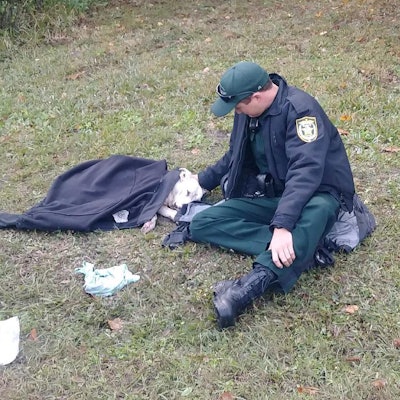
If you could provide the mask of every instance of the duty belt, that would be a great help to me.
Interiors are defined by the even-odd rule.
[[[282,192],[281,190],[277,190],[277,186],[271,174],[258,174],[256,177],[257,185],[257,189],[252,193],[247,193],[243,196],[252,198],[263,197],[271,198],[280,196]]]

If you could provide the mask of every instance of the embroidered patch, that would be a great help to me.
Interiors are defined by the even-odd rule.
[[[301,140],[308,143],[316,140],[318,136],[318,131],[317,122],[315,117],[311,117],[307,116],[296,120],[297,135],[298,135]]]

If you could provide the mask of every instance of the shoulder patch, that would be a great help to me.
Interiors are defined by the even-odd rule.
[[[306,117],[301,118],[296,120],[296,124],[297,134],[302,141],[307,143],[312,142],[316,140],[318,136],[318,131],[317,122],[315,117],[306,116]]]

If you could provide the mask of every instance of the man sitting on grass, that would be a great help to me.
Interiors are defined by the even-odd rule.
[[[219,161],[198,174],[199,183],[204,189],[213,190],[226,177],[223,187],[225,202],[200,212],[193,219],[190,225],[191,239],[198,242],[206,242],[256,257],[251,272],[238,279],[223,281],[216,284],[213,298],[218,325],[221,329],[234,325],[236,317],[269,288],[276,287],[287,294],[311,263],[318,245],[334,224],[341,208],[350,212],[353,206],[354,184],[351,170],[344,146],[337,130],[316,100],[310,95],[295,87],[288,85],[284,78],[276,74],[269,74],[260,66],[252,62],[239,62],[224,73],[217,88],[218,99],[212,106],[212,112],[217,116],[225,115],[234,109],[235,114],[229,149]]]

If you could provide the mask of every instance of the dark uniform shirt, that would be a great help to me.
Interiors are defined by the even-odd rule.
[[[344,146],[336,127],[331,122],[317,101],[312,96],[293,86],[289,86],[283,78],[276,74],[270,74],[271,79],[280,87],[276,97],[268,110],[262,117],[260,132],[262,136],[268,169],[276,184],[284,189],[271,225],[283,227],[291,231],[298,220],[304,206],[316,192],[328,192],[338,200],[344,210],[351,211],[353,202],[354,186],[352,173]],[[219,161],[199,173],[199,182],[204,189],[211,190],[218,186],[223,176],[228,175],[225,193],[226,198],[243,197],[249,177],[261,173],[250,144],[250,138],[247,130],[249,117],[243,114],[235,114],[229,149]],[[261,140],[256,147],[260,146]]]
[[[263,136],[260,132],[260,127],[261,121],[257,118],[250,118],[248,132],[250,139],[250,144],[253,155],[260,174],[265,174],[269,173],[267,160],[265,154],[265,145]]]

